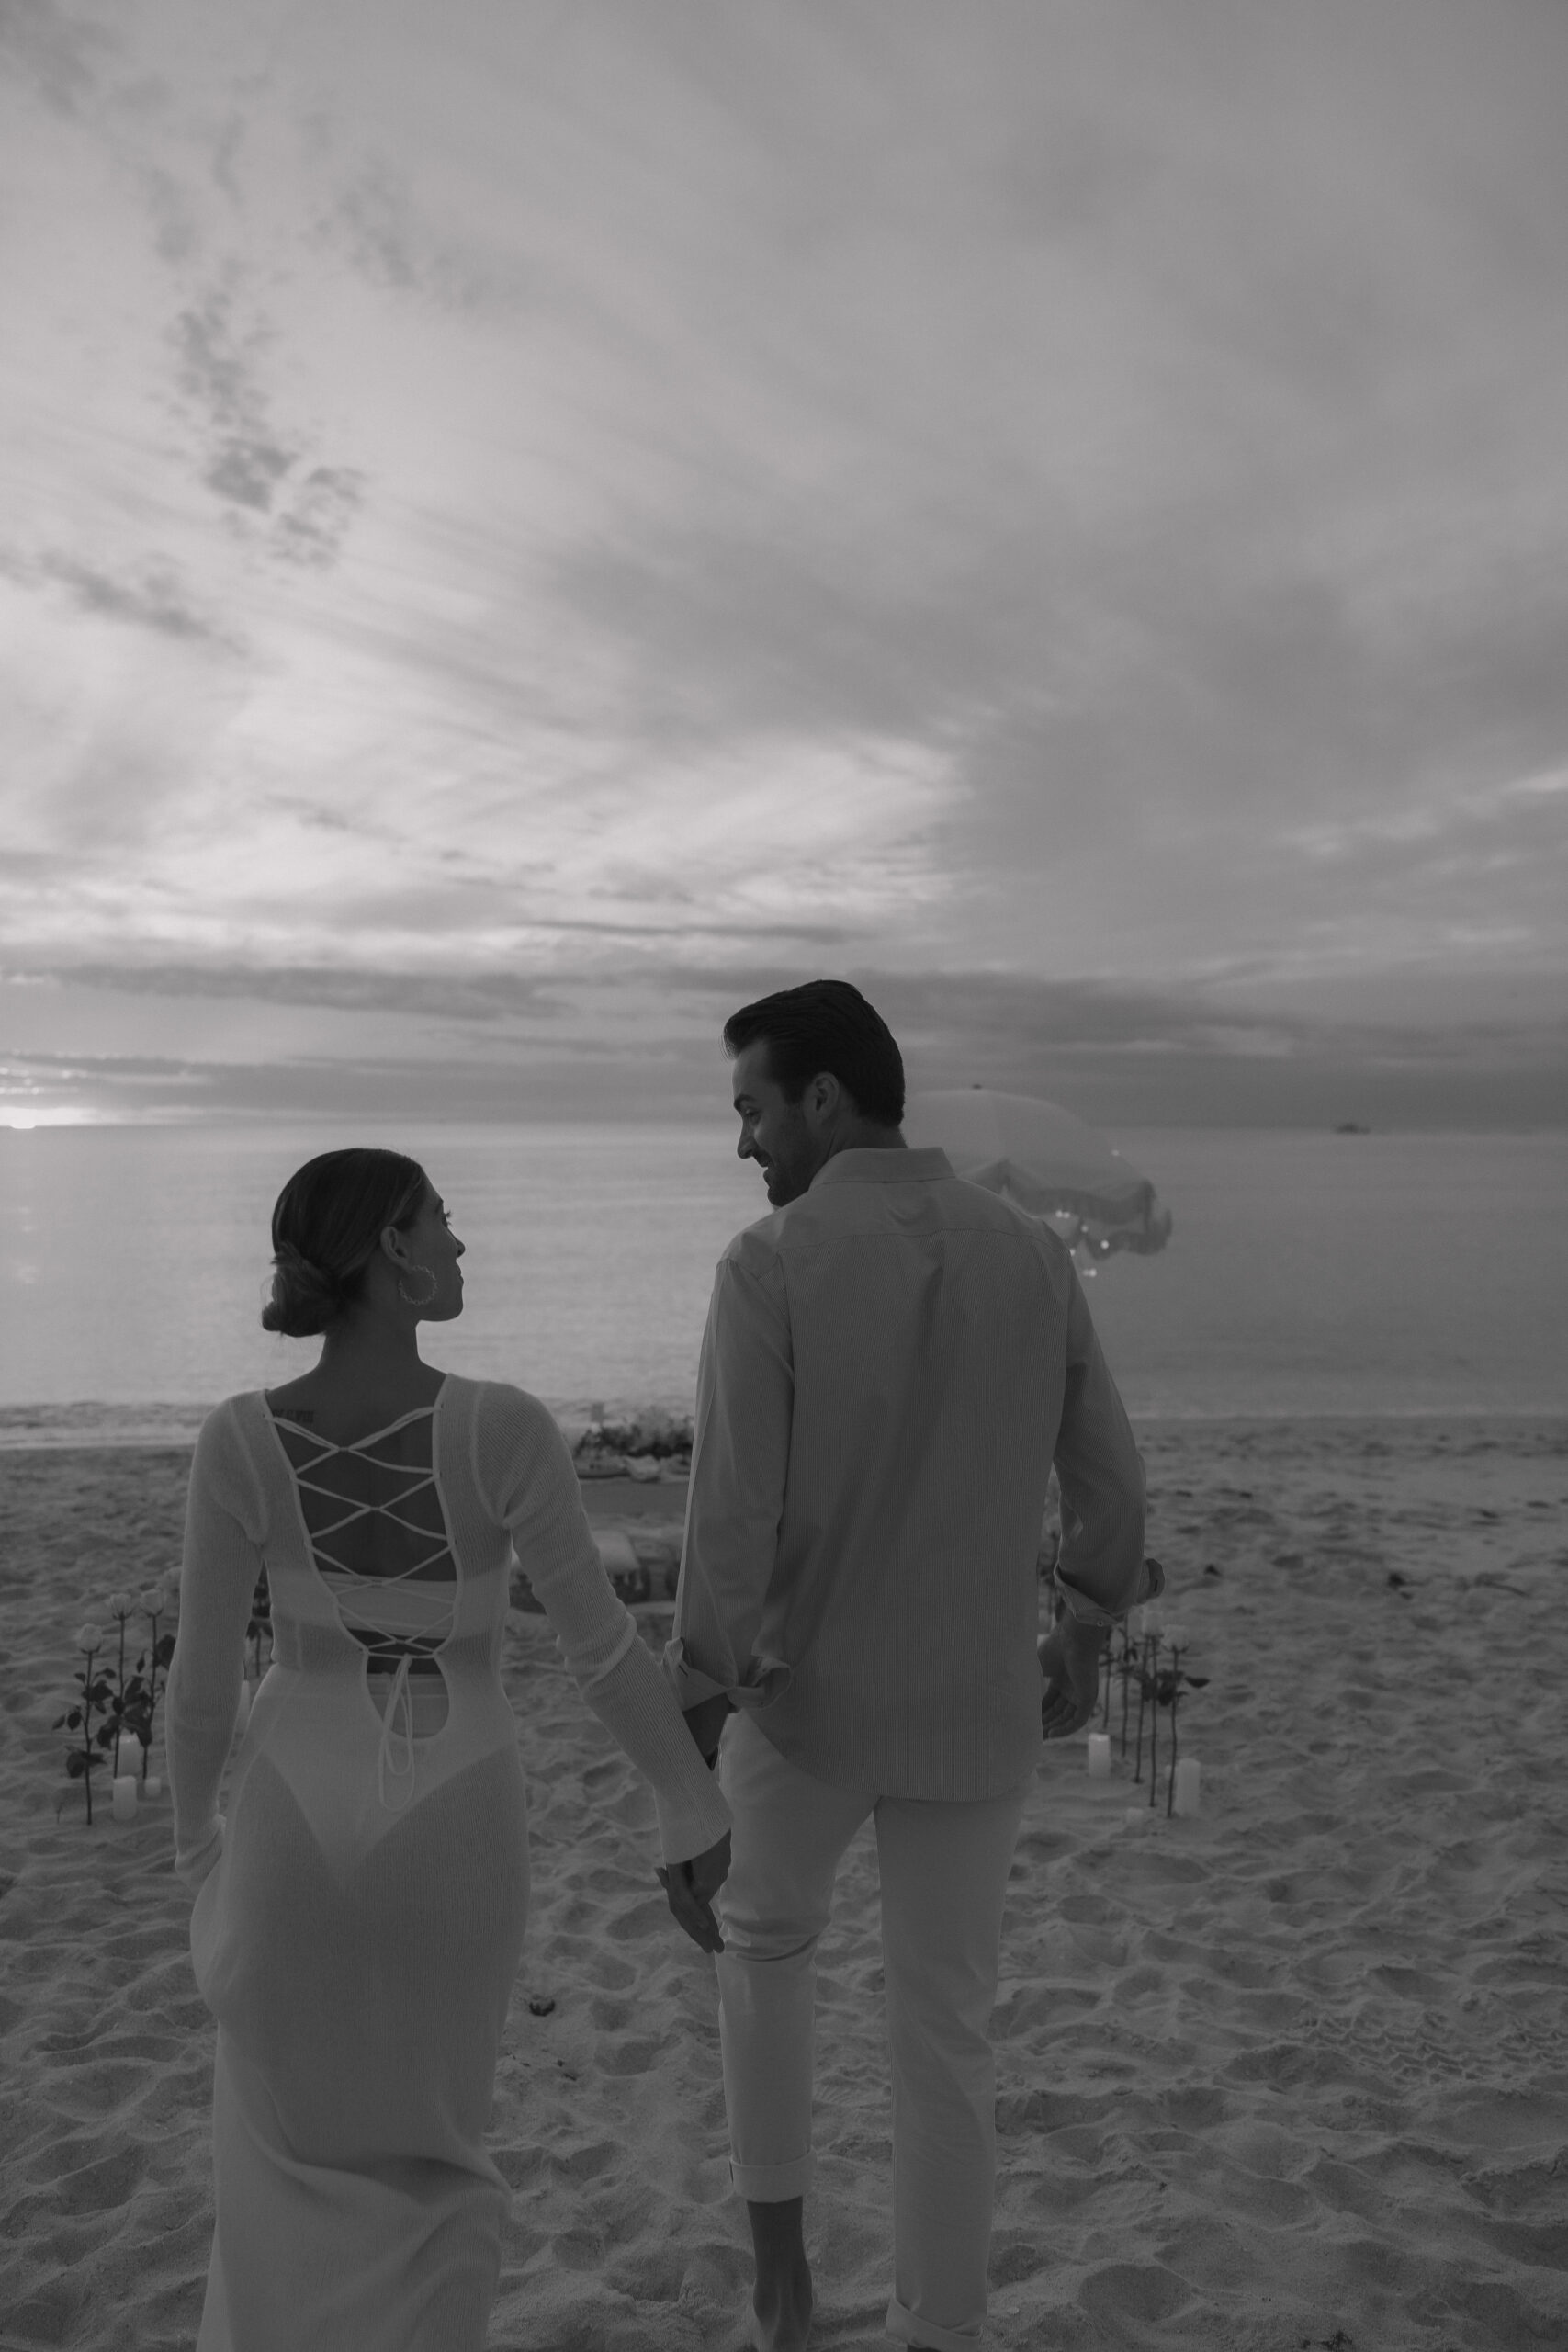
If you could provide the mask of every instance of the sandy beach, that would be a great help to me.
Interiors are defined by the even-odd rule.
[[[994,2343],[1009,2347],[1483,2352],[1568,2343],[1568,1820],[1562,1805],[1563,1693],[1568,1679],[1568,1429],[1559,1422],[1164,1423],[1141,1429],[1152,1498],[1150,1532],[1201,1689],[1182,1702],[1181,1752],[1201,1759],[1202,1811],[1192,1820],[1139,1812],[1129,1762],[1090,1781],[1083,1736],[1047,1751],[1026,1815],[1006,1925],[998,2014],[1000,2175],[992,2261]],[[92,1829],[62,1766],[76,1626],[177,1560],[186,1454],[130,1449],[0,1453],[0,1587],[6,1611],[0,1740],[0,2028],[4,2030],[0,2346],[156,2352],[193,2343],[209,2248],[211,2025],[189,1973],[186,1895],[172,1873],[166,1795],[122,1827],[101,1804]],[[712,1964],[677,1935],[653,1878],[652,1801],[581,1702],[541,1618],[513,1611],[505,1665],[532,1792],[535,1905],[498,2085],[493,2148],[515,2191],[491,2343],[510,2352],[733,2352],[749,2268],[744,2212],[728,2193]],[[877,2345],[888,2288],[888,2104],[882,2041],[874,1845],[864,1834],[850,1854],[820,1974],[817,2190],[807,2205],[825,2348]],[[646,1577],[645,1631],[660,1640],[683,1488],[605,1479],[583,1489],[613,1555]]]

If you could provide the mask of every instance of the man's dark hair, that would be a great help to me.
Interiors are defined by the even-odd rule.
[[[899,1049],[885,1022],[856,988],[842,980],[818,979],[760,999],[736,1012],[725,1024],[722,1039],[731,1057],[761,1038],[767,1042],[769,1072],[788,1102],[798,1102],[811,1079],[823,1072],[833,1074],[863,1119],[893,1128],[901,1125],[905,1105],[905,1074]]]

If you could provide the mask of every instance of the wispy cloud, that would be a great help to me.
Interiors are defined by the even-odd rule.
[[[203,640],[235,652],[239,647],[197,609],[174,566],[146,558],[130,572],[118,575],[57,549],[46,549],[31,559],[0,547],[0,574],[20,587],[58,587],[85,613],[150,629],[177,639]]]
[[[0,56],[53,109],[65,115],[75,111],[96,87],[96,69],[115,48],[103,30],[51,5],[50,0],[6,0],[0,10]]]
[[[364,497],[366,478],[355,466],[310,463],[305,440],[282,433],[273,422],[265,362],[276,333],[262,316],[242,332],[231,285],[209,286],[195,303],[179,312],[170,332],[178,363],[178,390],[203,422],[206,448],[201,479],[221,503],[271,521],[269,549],[288,561],[319,567],[332,563]]]
[[[48,986],[66,977],[73,987],[134,996],[248,1000],[288,1005],[326,1006],[352,1010],[429,1014],[448,1020],[492,1022],[503,1014],[547,1015],[561,1009],[562,1000],[546,981],[502,971],[459,974],[420,973],[396,969],[333,968],[295,966],[274,967],[185,964],[174,965],[71,965],[63,973],[0,974],[21,985]]]

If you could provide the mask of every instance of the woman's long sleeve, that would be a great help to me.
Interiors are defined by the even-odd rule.
[[[730,1827],[729,1810],[688,1732],[671,1689],[655,1659],[638,1638],[635,1620],[614,1594],[594,1544],[570,1453],[547,1408],[524,1392],[497,1385],[488,1389],[475,1424],[476,1476],[480,1491],[512,1535],[518,1558],[588,1703],[650,1783],[655,1796],[664,1861],[675,1863],[712,1848]]]
[[[259,1503],[228,1408],[220,1407],[202,1427],[193,1460],[185,1532],[179,1623],[167,1685],[165,1734],[175,1820],[176,1871],[194,1890],[216,1864],[221,1850],[222,1820],[218,1811],[218,1793],[238,1713],[245,1635],[261,1563]]]

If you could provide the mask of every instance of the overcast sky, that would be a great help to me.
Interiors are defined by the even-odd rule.
[[[1524,1125],[1568,1118],[1568,12],[1548,0],[0,0],[0,1117],[683,1112],[727,1097],[717,1024],[746,996],[820,971],[856,976],[895,1023],[915,1082],[1012,1084],[1112,1121],[1290,1119]]]

